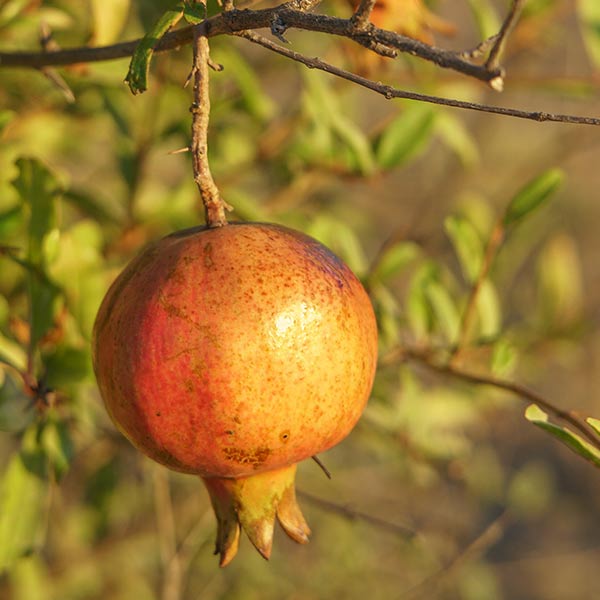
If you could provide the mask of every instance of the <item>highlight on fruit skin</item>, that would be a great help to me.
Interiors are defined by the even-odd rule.
[[[297,542],[306,543],[311,532],[296,501],[294,482],[297,463],[328,449],[346,437],[361,416],[372,388],[377,356],[377,327],[371,303],[359,280],[341,260],[315,239],[282,226],[262,223],[232,223],[220,228],[199,227],[174,233],[145,248],[118,276],[103,299],[94,327],[93,362],[99,388],[108,412],[120,431],[144,454],[175,471],[199,475],[207,487],[218,524],[216,549],[222,567],[229,563],[237,551],[241,528],[264,558],[270,557],[275,520]]]

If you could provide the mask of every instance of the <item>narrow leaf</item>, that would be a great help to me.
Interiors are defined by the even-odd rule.
[[[582,438],[568,429],[554,424],[548,421],[548,415],[536,405],[532,404],[526,409],[525,418],[538,427],[544,430],[560,441],[576,453],[596,466],[600,468],[600,451]]]
[[[513,197],[506,210],[503,221],[505,226],[513,225],[543,204],[560,186],[564,180],[564,174],[562,170],[555,168],[548,170],[532,180],[527,184]]]
[[[484,246],[479,234],[473,225],[465,218],[458,215],[446,217],[444,225],[447,234],[451,241],[458,258],[464,276],[467,281],[471,283],[476,280],[480,272],[484,253]]]
[[[417,245],[412,242],[403,241],[392,245],[388,248],[385,251],[376,265],[374,270],[372,276],[384,282],[388,281],[392,278],[397,275],[413,261],[419,255],[419,249]]]
[[[600,436],[600,419],[597,419],[592,417],[587,417],[586,422],[594,429],[596,433]]]
[[[402,165],[415,156],[424,148],[431,135],[436,114],[433,108],[420,104],[412,104],[405,110],[387,127],[378,140],[376,146],[376,157],[378,165],[386,170]]]
[[[131,61],[125,81],[134,95],[146,91],[150,64],[156,46],[160,40],[171,28],[177,24],[182,17],[184,12],[184,2],[179,2],[175,8],[164,13],[151,30],[142,39],[137,46]]]
[[[460,327],[460,318],[456,306],[447,289],[437,281],[432,280],[427,283],[425,290],[425,294],[431,305],[435,319],[450,345],[454,344],[457,340]]]
[[[34,159],[21,158],[16,163],[19,172],[13,183],[19,194],[24,205],[29,211],[28,246],[28,255],[26,261],[9,254],[10,259],[24,267],[28,272],[28,281],[30,305],[30,350],[32,354],[38,343],[53,324],[54,306],[60,290],[49,279],[46,272],[48,254],[51,238],[56,236],[56,202],[60,187],[57,177],[40,162]]]

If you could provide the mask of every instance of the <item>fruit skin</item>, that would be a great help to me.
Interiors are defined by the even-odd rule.
[[[251,506],[247,512],[268,520],[295,513],[287,530],[303,530],[294,539],[306,541],[309,531],[293,499],[286,504],[297,508],[277,510],[277,505],[293,493],[293,465],[340,442],[357,423],[369,396],[376,366],[377,332],[372,306],[360,282],[342,261],[313,238],[279,225],[256,223],[233,223],[220,228],[194,228],[173,234],[148,247],[128,265],[111,287],[102,304],[94,327],[93,360],[99,387],[108,412],[124,435],[147,456],[175,470],[204,477],[220,524],[219,538],[232,538],[219,514],[241,514],[246,495]],[[249,485],[234,485],[231,480],[244,480],[268,471],[274,474],[266,487],[277,488],[276,499],[264,489],[263,496]],[[270,540],[260,542],[263,532],[252,540],[265,557],[270,553]],[[218,545],[222,564],[232,558],[231,548]]]

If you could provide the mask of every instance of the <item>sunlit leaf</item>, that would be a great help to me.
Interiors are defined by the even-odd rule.
[[[503,221],[505,226],[509,226],[513,225],[542,205],[562,184],[565,177],[563,171],[557,168],[553,168],[546,171],[528,183],[513,197],[506,210]]]
[[[495,286],[489,279],[485,279],[481,283],[477,297],[476,305],[479,322],[479,333],[480,337],[487,339],[496,337],[502,325],[501,310],[501,306]]]
[[[495,343],[493,347],[490,367],[493,373],[498,376],[507,376],[511,374],[517,361],[517,352],[515,347],[510,343],[504,339],[500,339]]]
[[[385,169],[389,169],[403,164],[420,153],[425,147],[430,138],[437,112],[431,106],[420,103],[412,103],[384,130],[377,142],[376,149],[376,159],[379,166]]]
[[[598,419],[591,417],[587,417],[586,421],[596,432],[600,437],[600,419]]]
[[[564,427],[551,423],[547,414],[535,404],[531,404],[527,409],[525,413],[525,418],[538,427],[544,430],[560,441],[577,454],[595,465],[600,468],[600,450],[585,440],[579,435]]]
[[[127,20],[130,8],[130,0],[90,0],[93,22],[93,37],[95,45],[108,45],[119,40],[124,26]]]

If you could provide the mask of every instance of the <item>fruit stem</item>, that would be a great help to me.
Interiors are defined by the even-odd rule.
[[[297,503],[295,491],[296,464],[280,469],[238,479],[224,478],[202,478],[208,491],[218,524],[215,554],[220,554],[220,566],[224,567],[233,559],[238,550],[240,531],[243,529],[255,547],[265,559],[269,559],[271,553],[275,521],[276,517],[287,535],[295,541],[304,544],[309,541],[310,530]]]
[[[191,108],[192,117],[191,144],[190,148],[192,156],[194,179],[198,187],[204,208],[207,227],[221,227],[227,224],[226,211],[232,209],[221,196],[212,175],[208,160],[208,146],[207,142],[210,111],[209,80],[209,69],[210,61],[208,40],[203,23],[194,27],[194,41],[193,45],[194,55],[192,72],[194,77],[193,100]]]

